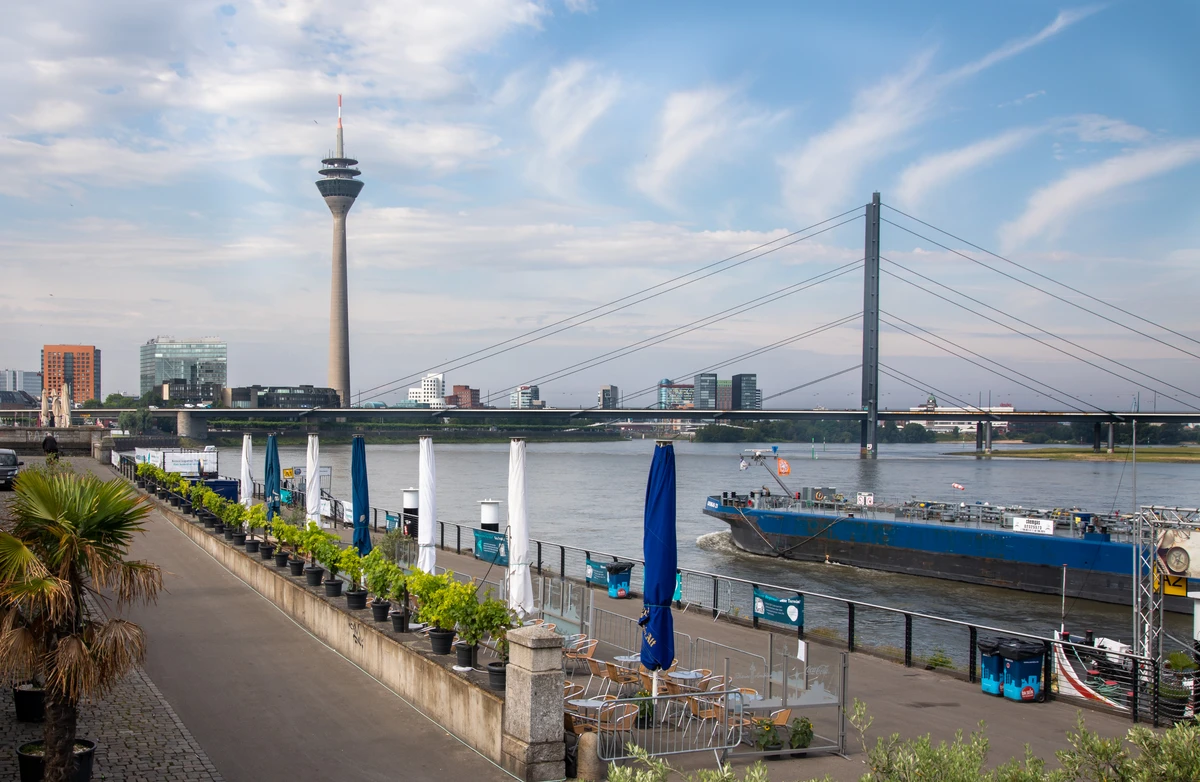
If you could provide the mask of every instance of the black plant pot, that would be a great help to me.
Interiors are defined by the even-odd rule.
[[[450,654],[453,640],[455,634],[453,630],[446,630],[438,628],[434,628],[429,631],[429,636],[433,654],[445,655]]]
[[[214,522],[212,528],[212,532],[217,535],[221,535],[225,532],[225,527],[224,523],[218,520]],[[230,536],[233,534],[230,532]]]
[[[258,553],[261,541],[253,539],[247,539],[245,542],[245,548],[247,553],[250,554]]]
[[[136,487],[139,489],[146,489],[146,482],[142,479],[138,478],[140,479],[136,479]]]
[[[186,500],[181,500],[180,505],[180,509],[183,514],[187,515],[191,515],[192,511],[192,505],[190,501]]]
[[[21,722],[44,722],[44,690],[28,684],[13,686],[13,693],[16,715],[16,719]]]
[[[234,539],[235,532],[235,528],[224,524],[222,530],[224,539],[230,541]],[[243,541],[244,543],[244,536]]]
[[[454,645],[457,660],[456,660],[458,667],[475,667],[476,659],[477,645],[468,645],[462,642],[460,642]]]
[[[43,742],[39,740],[22,745],[18,749],[19,782],[42,782],[44,774],[44,758],[42,753]],[[95,748],[95,742],[83,739],[75,739],[75,770],[71,778],[72,782],[91,782]]]
[[[487,663],[487,668],[490,688],[496,690],[504,690],[506,685],[506,674],[507,662],[501,661],[495,661]]]
[[[364,610],[366,607],[368,592],[363,588],[358,590],[350,590],[346,592],[347,604],[347,608],[351,610]]]
[[[156,494],[159,499],[166,499],[168,493],[166,489],[162,487],[157,487]]]
[[[775,753],[777,754],[768,754],[765,759],[768,761],[777,761],[782,759],[783,755],[778,753],[782,748],[783,744],[779,743],[780,744],[774,744],[766,745],[763,749],[763,751]]]
[[[323,581],[326,596],[333,598],[341,596],[344,582],[336,578]]]
[[[388,620],[388,614],[392,603],[388,601],[373,600],[370,605],[374,622],[383,622]]]
[[[290,575],[297,577],[303,575],[306,564],[303,560],[289,559],[286,564],[288,565]]]
[[[203,524],[206,528],[210,528],[214,526],[216,520],[212,514],[206,511],[204,511],[201,516],[201,520]]]
[[[287,551],[282,550],[273,554],[274,562],[275,566],[280,568],[287,567],[289,563],[290,555]]]
[[[315,587],[321,584],[325,573],[324,569],[316,566],[304,566],[303,571],[306,578],[306,585]]]
[[[271,560],[274,554],[275,548],[274,544],[266,542],[260,542],[257,549],[260,555],[263,560]]]
[[[171,506],[176,508],[180,507],[181,501],[179,495],[173,493],[169,495],[168,500]]]
[[[409,616],[408,612],[394,612],[389,614],[393,631],[399,633],[407,633]]]

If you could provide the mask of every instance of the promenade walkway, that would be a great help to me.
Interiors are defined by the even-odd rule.
[[[156,604],[131,611],[131,619],[146,629],[148,654],[144,669],[227,782],[291,782],[297,779],[334,779],[361,782],[408,780],[491,782],[513,778],[450,735],[355,666],[325,646],[210,557],[155,511],[144,534],[135,539],[133,555],[159,564],[165,572],[166,591]],[[75,465],[109,480],[112,470],[89,459],[77,459]]]

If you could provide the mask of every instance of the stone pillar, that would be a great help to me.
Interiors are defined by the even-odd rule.
[[[190,411],[182,410],[177,413],[177,433],[179,437],[194,440],[206,440],[208,431],[206,418],[194,417]]]
[[[975,451],[978,453],[983,451],[983,421],[978,421],[976,425],[975,438]]]
[[[1093,453],[1099,453],[1101,448],[1101,422],[1098,421],[1094,423],[1093,434]]]
[[[562,666],[562,637],[553,631],[536,625],[512,630],[507,635],[510,645],[510,661],[507,668],[502,745],[502,767],[517,778],[532,782],[563,779],[565,775],[565,747],[563,739],[563,712],[562,697],[564,677]]]
[[[1108,427],[1107,454],[1114,454],[1115,434],[1115,423],[1109,422]]]
[[[987,420],[984,424],[984,431],[985,443],[984,447],[985,453],[991,453],[992,449],[992,422]]]

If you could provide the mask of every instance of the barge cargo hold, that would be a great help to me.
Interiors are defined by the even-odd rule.
[[[1066,565],[1066,597],[1132,605],[1133,545],[1113,539],[1109,532],[1095,531],[1067,535],[1020,532],[1002,528],[872,517],[853,512],[827,513],[785,497],[759,497],[757,503],[746,496],[727,493],[707,497],[704,512],[729,524],[735,545],[750,553],[810,562],[829,562],[899,573],[958,581],[1057,596],[1063,593],[1063,569]],[[1165,609],[1191,613],[1191,599],[1167,595]]]

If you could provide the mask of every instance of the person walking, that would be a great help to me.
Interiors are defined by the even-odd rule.
[[[57,441],[52,434],[47,434],[42,443],[42,448],[48,462],[54,462],[58,461],[59,455],[59,449]]]

